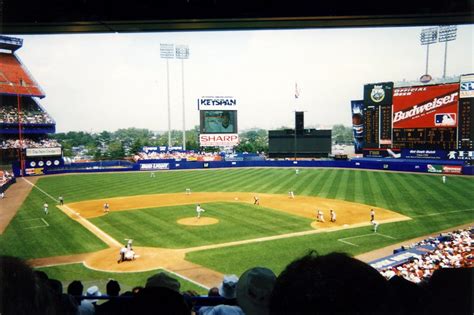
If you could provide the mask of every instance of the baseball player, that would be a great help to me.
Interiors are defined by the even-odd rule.
[[[299,173],[299,169],[296,169],[295,171],[295,175],[298,175]]]
[[[59,202],[60,205],[64,205],[64,201],[63,196],[59,196],[58,198]]]
[[[319,222],[323,222],[323,223],[325,222],[323,212],[320,210],[318,210],[317,213],[317,221]]]
[[[294,193],[293,191],[289,191],[289,196],[292,200],[293,199],[295,198]]]
[[[373,232],[376,233],[377,231],[377,229],[379,225],[377,221],[373,220],[372,219],[371,223],[373,226]]]
[[[150,174],[150,178],[155,178],[156,177],[155,172],[151,172]]]
[[[375,220],[375,213],[374,209],[371,209],[370,214],[370,220],[371,222]]]
[[[336,222],[336,212],[335,214],[334,210],[331,209],[330,212],[330,221],[332,222]]]
[[[49,210],[48,209],[49,205],[46,203],[45,202],[43,206],[44,208],[44,212],[47,216],[49,214]]]
[[[186,195],[190,195],[191,193],[191,189],[190,188],[186,188]]]
[[[108,202],[104,203],[103,209],[104,213],[109,213],[109,211],[110,207],[108,203],[106,203]]]
[[[446,176],[444,175],[443,174],[442,179],[443,184],[447,183],[446,182]]]
[[[254,196],[254,205],[259,205],[259,197],[258,196]]]
[[[197,219],[199,219],[201,215],[202,212],[205,212],[205,210],[199,206],[201,205],[199,203],[196,208],[197,215]]]

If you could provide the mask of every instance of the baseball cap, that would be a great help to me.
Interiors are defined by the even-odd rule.
[[[276,281],[276,275],[270,269],[262,267],[255,267],[248,270],[242,274],[237,284],[236,293],[238,305],[242,308],[246,315],[255,315],[268,314],[268,310],[271,294]]]
[[[224,275],[223,281],[219,287],[219,295],[227,299],[234,299],[236,296],[236,286],[238,281],[238,277],[237,276],[232,274],[233,275]]]
[[[87,289],[86,294],[87,297],[100,296],[102,295],[97,286],[92,286]],[[89,299],[90,302],[93,303],[98,301],[96,298],[95,300]]]

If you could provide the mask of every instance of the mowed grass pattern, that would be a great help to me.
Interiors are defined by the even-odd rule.
[[[151,179],[148,172],[92,174],[42,177],[37,183],[39,187],[55,197],[63,195],[66,203],[85,200],[137,195],[184,192],[186,188],[202,192],[222,191],[226,192],[235,191],[286,194],[292,189],[297,195],[307,195],[351,201],[387,208],[414,218],[413,221],[383,225],[383,231],[390,226],[397,239],[384,242],[370,242],[355,249],[336,241],[342,235],[356,235],[368,230],[353,230],[283,240],[196,253],[189,256],[191,260],[200,262],[212,268],[227,271],[226,265],[238,268],[257,261],[262,264],[266,262],[266,249],[270,247],[270,261],[285,261],[309,248],[317,248],[323,251],[340,248],[351,253],[361,252],[381,247],[391,243],[472,221],[474,208],[471,195],[474,187],[474,178],[449,176],[446,184],[442,184],[441,177],[423,174],[412,174],[336,169],[300,169],[299,175],[295,175],[294,169],[269,168],[251,168],[247,169],[232,169],[156,172],[156,177]],[[34,189],[11,224],[0,238],[0,253],[28,258],[53,256],[95,251],[104,248],[105,244],[75,222],[51,207],[49,228],[25,229],[20,220],[41,217],[43,202],[48,201],[51,205],[51,199]],[[126,224],[114,219],[115,214],[111,213],[109,219],[116,222],[98,222],[105,229],[116,229],[117,233],[132,234],[129,229],[140,228],[132,223]],[[203,236],[203,243],[213,239],[215,243],[223,242],[218,234],[212,237]],[[178,239],[172,247],[192,241]],[[216,258],[227,250],[233,253],[220,259]],[[131,211],[130,216],[140,216],[138,212]],[[288,250],[281,245],[289,241]],[[238,225],[244,229],[247,222]],[[321,236],[325,241],[319,241]]]
[[[234,202],[227,203],[213,203],[201,204],[202,208],[206,210],[201,217],[211,217],[219,220],[218,224],[203,226],[187,226],[176,223],[178,219],[189,217],[196,217],[195,205],[187,205],[114,212],[107,215],[91,219],[91,222],[119,241],[133,237],[135,246],[145,246],[169,248],[185,248],[262,237],[312,229],[310,225],[312,220],[287,214],[282,212],[258,206]]]

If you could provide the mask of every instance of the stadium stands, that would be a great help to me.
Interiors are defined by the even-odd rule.
[[[22,98],[21,103],[21,124],[53,124],[55,123],[48,113],[45,112],[33,99],[29,98]],[[1,97],[2,105],[0,109],[0,124],[18,124],[19,120],[19,116],[17,106],[17,102],[16,97],[6,96]]]
[[[44,97],[44,93],[34,79],[29,75],[28,71],[14,54],[8,53],[0,53],[0,94],[9,94],[14,95],[18,94],[31,96]]]

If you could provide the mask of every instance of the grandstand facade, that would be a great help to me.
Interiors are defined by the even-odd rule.
[[[61,155],[61,147],[56,141],[48,139],[48,135],[56,132],[56,122],[40,103],[39,100],[45,97],[45,93],[15,52],[23,46],[23,40],[19,38],[0,36],[0,98],[1,102],[0,113],[0,156],[1,164],[6,164],[15,161],[19,161],[23,171],[29,167],[25,163],[27,156],[38,158],[47,157],[51,155]]]

